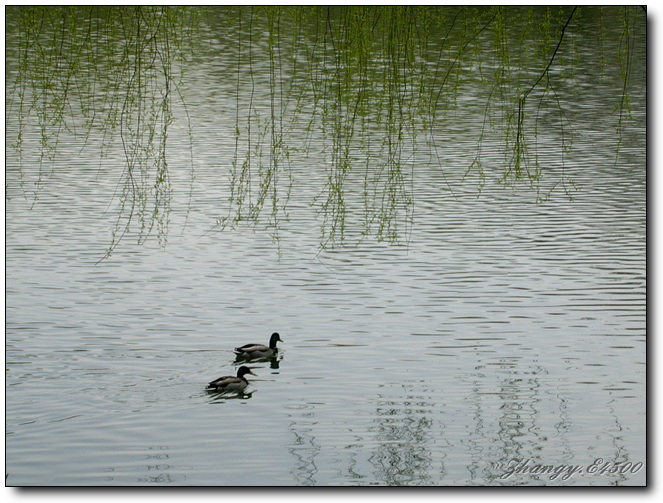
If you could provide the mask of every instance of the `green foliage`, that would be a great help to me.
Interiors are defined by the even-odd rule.
[[[100,157],[102,162],[119,137],[125,157],[125,164],[118,188],[118,215],[109,254],[136,221],[138,241],[143,242],[155,228],[163,245],[167,236],[172,193],[167,156],[168,130],[174,119],[172,108],[173,97],[180,99],[178,87],[181,76],[177,71],[189,51],[189,32],[194,28],[197,18],[191,9],[166,7],[82,7],[8,7],[7,18],[18,25],[18,70],[14,80],[19,128],[16,149],[21,150],[24,130],[31,126],[39,131],[41,150],[40,165],[57,155],[58,140],[63,131],[84,137],[87,142],[93,134],[102,138]],[[41,169],[35,198],[44,180]]]
[[[410,6],[274,6],[213,8],[233,37],[236,92],[233,157],[230,166],[227,214],[216,222],[223,228],[265,223],[277,241],[282,222],[289,218],[288,202],[296,182],[291,171],[293,160],[308,156],[314,143],[322,151],[324,184],[313,202],[321,218],[321,247],[345,241],[349,235],[398,242],[406,238],[414,220],[414,171],[424,158],[444,175],[439,131],[456,115],[466,112],[460,102],[467,84],[479,78],[483,88],[475,88],[470,113],[483,113],[483,122],[477,125],[476,154],[467,161],[467,176],[477,175],[479,193],[490,179],[512,186],[523,182],[537,189],[538,199],[544,201],[557,186],[570,195],[574,185],[562,169],[573,138],[572,111],[567,110],[557,90],[572,83],[578,54],[574,42],[581,24],[594,23],[600,69],[611,63],[603,48],[605,19],[619,14],[623,27],[616,60],[621,72],[622,99],[616,105],[620,125],[629,112],[628,88],[639,8],[511,7],[447,7],[414,5]],[[198,7],[7,7],[8,26],[15,22],[19,48],[17,70],[9,77],[19,125],[14,145],[20,153],[27,129],[38,129],[42,164],[56,156],[62,132],[102,139],[101,159],[120,141],[126,158],[117,193],[117,221],[109,253],[134,226],[140,243],[154,232],[165,245],[172,197],[167,149],[169,128],[175,119],[174,102],[187,109],[180,88],[183,68],[199,46],[199,25],[211,11]],[[544,117],[557,117],[560,170],[545,169],[539,161],[538,139]],[[502,162],[496,165],[494,147],[489,160],[485,154],[485,140],[500,138]],[[265,82],[269,93],[268,104],[256,94]],[[48,174],[40,172],[36,194]],[[542,185],[544,179],[557,176],[552,184]]]

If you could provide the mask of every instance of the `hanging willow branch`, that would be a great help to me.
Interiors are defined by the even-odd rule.
[[[521,169],[522,159],[526,147],[524,137],[524,132],[523,127],[524,123],[526,100],[529,95],[539,84],[545,76],[547,76],[564,39],[565,32],[577,9],[576,5],[572,10],[561,30],[557,44],[546,66],[537,79],[521,96],[518,101],[517,128],[514,150],[514,157],[513,168],[518,179],[522,174]]]
[[[115,225],[105,257],[109,256],[123,239],[135,229],[139,245],[155,232],[162,247],[166,244],[172,195],[166,144],[173,119],[173,96],[178,96],[184,106],[184,115],[189,119],[180,89],[178,67],[188,51],[190,28],[196,23],[195,12],[186,8],[137,6],[133,7],[33,7],[8,7],[8,13],[18,25],[18,69],[14,80],[18,119],[17,152],[22,153],[26,128],[37,125],[40,146],[39,171],[34,198],[35,202],[49,174],[44,169],[45,163],[56,159],[61,136],[65,132],[84,141],[83,149],[94,139],[100,143],[100,166],[117,176],[117,186],[111,197],[117,204]],[[120,166],[105,160],[117,136],[121,143],[125,163]]]
[[[265,225],[278,241],[282,223],[288,220],[290,194],[299,172],[291,168],[314,151],[316,162],[310,173],[321,190],[309,203],[318,211],[322,249],[353,236],[360,240],[370,236],[393,243],[408,237],[414,223],[415,173],[424,161],[440,175],[443,190],[452,189],[445,170],[445,150],[456,146],[439,138],[454,129],[454,114],[484,117],[478,126],[477,155],[468,161],[468,173],[476,169],[480,178],[479,194],[487,179],[480,157],[484,139],[489,142],[496,181],[528,182],[539,191],[543,171],[530,169],[527,148],[533,143],[526,130],[529,101],[543,87],[535,124],[549,99],[564,121],[570,121],[563,109],[563,95],[553,88],[552,68],[568,51],[565,43],[571,21],[578,17],[578,10],[517,7],[348,6],[154,7],[51,7],[9,6],[7,27],[16,31],[16,62],[8,56],[8,115],[17,131],[14,144],[20,160],[26,142],[38,137],[39,168],[35,185],[37,195],[49,177],[45,164],[58,154],[61,133],[84,139],[85,147],[97,141],[104,161],[121,141],[122,163],[99,162],[118,181],[109,205],[116,213],[109,254],[132,233],[140,245],[153,235],[165,247],[173,192],[167,144],[173,121],[179,119],[175,104],[184,111],[192,139],[190,119],[181,84],[187,57],[204,52],[206,44],[197,44],[196,34],[223,41],[229,49],[222,57],[237,59],[226,78],[236,84],[235,95],[223,103],[232,108],[229,121],[220,121],[231,153],[219,172],[229,180],[223,208],[211,210],[216,229],[233,228],[242,224]],[[611,19],[623,22],[616,63],[621,73],[620,125],[629,105],[628,94],[637,33],[633,19],[641,9],[628,7],[612,11]],[[566,122],[556,131],[562,167],[568,139]],[[548,171],[554,189],[566,173]],[[188,201],[193,202],[193,145],[190,141],[192,183]],[[26,195],[25,174],[21,172],[18,183]],[[532,66],[543,69],[531,78]],[[531,51],[527,44],[545,49]],[[520,82],[529,82],[521,93]]]

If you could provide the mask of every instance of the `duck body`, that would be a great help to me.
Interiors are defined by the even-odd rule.
[[[243,346],[235,348],[234,351],[237,356],[247,358],[267,358],[275,355],[278,351],[276,345],[278,341],[283,342],[280,338],[279,334],[275,332],[270,338],[269,347],[261,344],[247,344]]]
[[[238,369],[237,376],[224,376],[210,382],[207,386],[207,390],[218,391],[242,391],[248,386],[248,382],[244,376],[247,374],[255,375],[248,367],[243,366]]]

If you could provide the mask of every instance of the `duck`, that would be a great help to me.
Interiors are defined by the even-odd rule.
[[[255,375],[247,366],[241,366],[237,372],[237,376],[224,376],[214,380],[208,384],[207,389],[214,391],[243,391],[248,385],[248,381],[244,376],[248,374]]]
[[[261,344],[248,344],[234,349],[235,355],[246,358],[265,358],[270,357],[276,354],[278,350],[276,346],[278,341],[283,342],[278,333],[275,332],[270,336],[269,347]]]

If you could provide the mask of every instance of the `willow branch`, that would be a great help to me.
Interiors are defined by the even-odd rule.
[[[558,42],[552,55],[545,68],[531,87],[525,91],[519,99],[518,112],[517,132],[515,146],[516,166],[516,170],[518,170],[520,164],[520,160],[522,152],[521,148],[523,140],[522,139],[522,131],[524,119],[524,113],[525,103],[528,96],[538,85],[541,81],[548,73],[553,63],[562,43],[564,37],[565,31],[574,15],[577,9],[576,5],[571,12],[566,22],[562,28]]]

